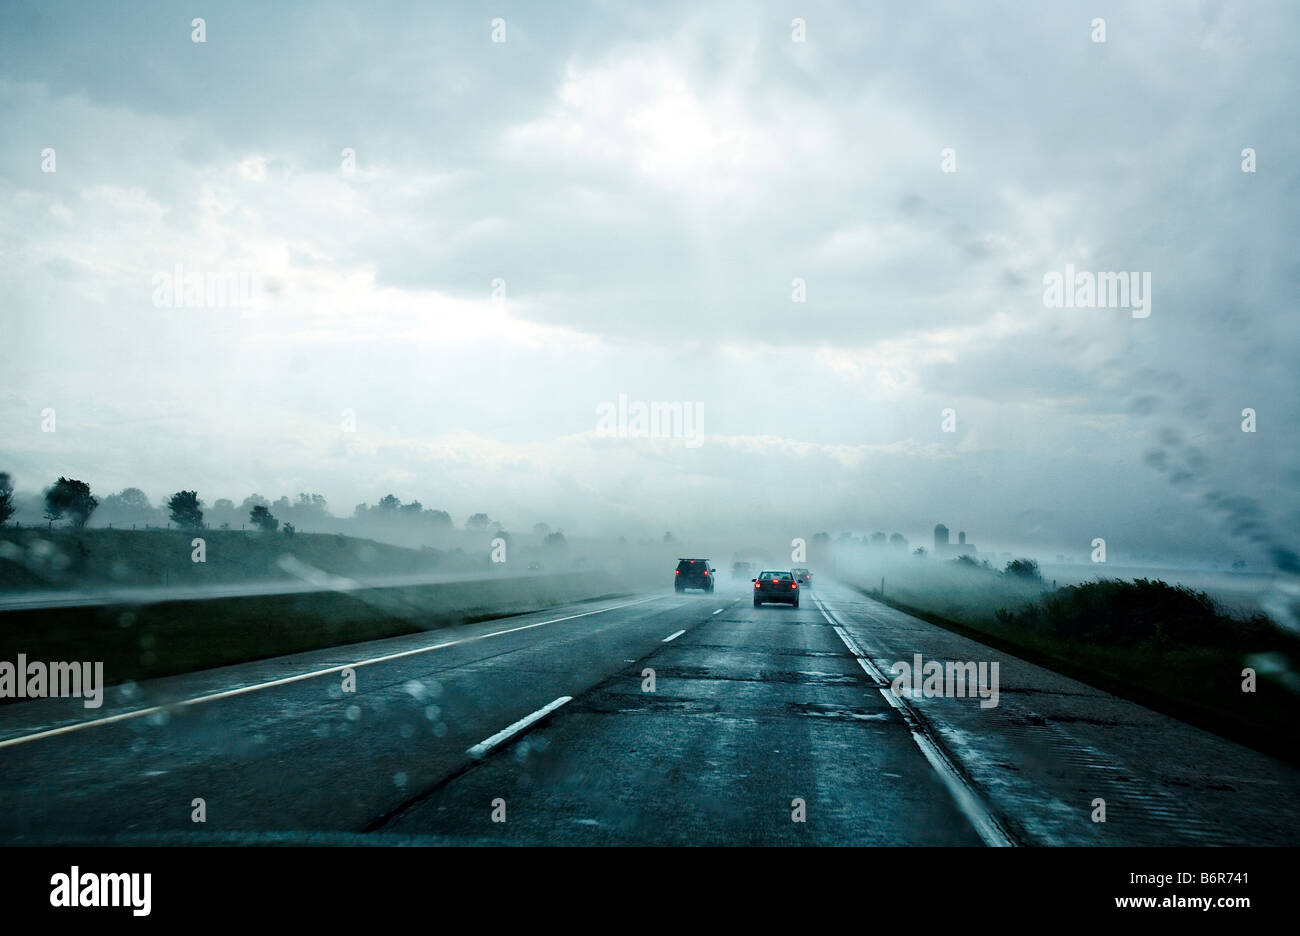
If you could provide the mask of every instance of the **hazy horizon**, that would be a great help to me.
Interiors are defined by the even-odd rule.
[[[924,26],[904,9],[833,4],[657,4],[653,14],[598,4],[504,4],[491,8],[224,5],[205,16],[203,42],[194,42],[193,10],[16,3],[0,8],[0,230],[7,341],[0,345],[0,466],[26,500],[63,475],[88,481],[98,497],[139,486],[154,501],[194,488],[206,502],[321,492],[337,517],[389,493],[464,518],[482,510],[514,532],[542,521],[576,535],[723,542],[882,530],[926,547],[938,521],[985,549],[1086,553],[1099,536],[1113,555],[1233,560],[1296,573],[1297,492],[1294,311],[1297,155],[1292,45],[1300,10],[1284,4],[1205,4],[934,5]],[[1052,275],[1133,271],[1133,307],[1057,307],[1044,300]],[[660,439],[625,431],[628,407],[677,403],[684,419]],[[187,272],[206,278],[202,295],[185,295]],[[209,279],[236,292],[209,306]]]

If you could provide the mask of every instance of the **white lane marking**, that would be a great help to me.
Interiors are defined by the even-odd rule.
[[[0,748],[6,747],[85,729],[155,714],[170,708],[187,707],[341,672],[346,669],[380,663],[543,626],[575,619],[661,599],[666,596],[653,596],[596,610],[427,646],[380,656],[265,682],[195,697],[164,705],[159,705],[68,725],[31,734],[0,740]]]
[[[878,690],[888,703],[902,714],[914,741],[942,781],[957,805],[986,845],[997,847],[1013,846],[1014,842],[996,820],[987,806],[973,791],[948,757],[921,728],[922,719],[912,706],[893,692],[889,681],[874,663],[862,651],[856,642],[830,613],[820,598],[815,597],[814,602],[850,652],[875,683]]]
[[[715,615],[722,612],[724,609],[720,608],[711,613],[713,614],[711,615]]]
[[[481,758],[493,748],[552,712],[573,699],[571,696],[561,696],[544,707],[517,721],[501,731],[468,749],[467,753],[472,757]]]
[[[663,639],[661,642],[669,642],[686,633],[684,629],[676,632]]]

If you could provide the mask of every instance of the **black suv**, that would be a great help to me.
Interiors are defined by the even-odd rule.
[[[710,593],[714,591],[716,571],[708,559],[691,559],[681,558],[678,563],[675,576],[675,590],[680,593],[689,588],[698,588]]]

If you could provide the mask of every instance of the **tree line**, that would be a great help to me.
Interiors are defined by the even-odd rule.
[[[206,509],[196,490],[178,490],[156,507],[140,488],[130,487],[104,497],[102,502],[93,494],[88,482],[61,476],[41,494],[42,515],[48,523],[65,522],[74,529],[85,528],[94,514],[100,522],[150,526],[171,523],[182,529],[226,528],[247,523],[268,533],[282,529],[291,536],[299,526],[313,526],[340,519],[331,514],[325,497],[317,493],[299,493],[294,501],[284,495],[273,502],[259,494],[251,494],[238,505],[231,499],[221,497]],[[453,519],[447,511],[425,508],[418,499],[405,503],[390,493],[373,506],[362,503],[353,510],[353,518],[392,526],[414,524],[433,529],[454,529]],[[18,510],[11,475],[0,471],[0,527],[7,523]],[[468,517],[464,529],[487,531],[501,525],[480,511]]]

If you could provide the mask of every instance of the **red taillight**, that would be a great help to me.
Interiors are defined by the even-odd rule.
[[[755,589],[759,589],[761,587],[761,583],[757,582],[755,582],[754,587]]]
[[[797,589],[797,583],[792,582],[792,589]]]
[[[709,573],[706,569],[703,574],[704,577],[708,577]]]
[[[676,570],[675,573],[676,575],[680,575],[680,570]]]

